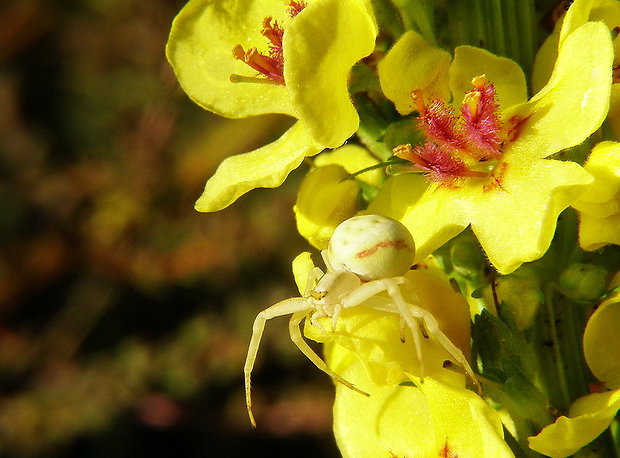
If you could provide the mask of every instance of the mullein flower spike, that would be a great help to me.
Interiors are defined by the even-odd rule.
[[[354,0],[189,0],[174,21],[165,52],[185,93],[202,108],[231,119],[277,112],[296,121],[274,143],[225,159],[207,183],[195,209],[209,213],[226,207],[256,187],[277,187],[304,161],[308,167],[293,208],[299,233],[322,254],[326,269],[317,268],[307,252],[292,261],[299,296],[280,301],[256,315],[245,365],[246,406],[253,425],[250,378],[267,320],[290,315],[290,339],[312,363],[335,380],[334,431],[342,456],[360,458],[381,456],[500,457],[537,453],[563,458],[586,448],[617,453],[620,398],[620,305],[618,293],[620,262],[620,49],[620,0],[486,2]],[[317,354],[306,339],[323,344],[324,355]],[[536,47],[546,26],[548,36],[536,54]]]

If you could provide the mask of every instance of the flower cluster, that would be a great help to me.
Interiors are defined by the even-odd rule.
[[[179,82],[190,98],[206,109],[230,119],[279,112],[296,120],[278,140],[259,149],[225,159],[207,183],[195,206],[202,213],[221,210],[255,187],[277,187],[306,159],[307,164],[294,209],[299,232],[314,247],[324,251],[325,274],[305,254],[294,260],[293,269],[301,296],[278,303],[258,315],[248,359],[250,372],[266,320],[291,313],[291,336],[298,348],[335,381],[334,431],[343,456],[508,456],[538,453],[554,457],[568,456],[587,446],[592,453],[618,453],[619,436],[616,413],[620,407],[620,315],[617,273],[620,269],[620,57],[620,0],[601,0],[497,2],[396,2],[381,0],[190,0],[174,21],[166,51]],[[400,222],[412,236],[411,257],[404,272],[393,273],[389,266],[402,241],[365,220],[349,220],[356,215],[381,215]],[[309,348],[297,326],[305,320],[304,337],[324,344],[324,361]],[[377,275],[366,277],[339,257],[376,267]],[[333,241],[347,220],[346,238]],[[249,371],[246,363],[246,386],[249,403]],[[367,243],[367,251],[350,248]]]

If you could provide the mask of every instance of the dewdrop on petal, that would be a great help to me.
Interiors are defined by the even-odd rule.
[[[415,255],[415,246],[414,241],[408,229],[401,223],[393,219],[378,215],[363,215],[350,218],[339,225],[334,231],[325,254],[325,262],[333,271],[347,271],[355,274],[366,281],[405,275],[413,264]]]

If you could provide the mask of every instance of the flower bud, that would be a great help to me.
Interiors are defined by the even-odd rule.
[[[348,180],[349,175],[344,168],[338,165],[328,165],[323,167],[319,167],[310,171],[302,181],[298,194],[296,204],[294,208],[298,231],[303,236],[314,246],[319,249],[327,248],[328,243],[334,230],[340,223],[356,214],[359,189],[358,184],[353,180]]]
[[[459,274],[467,277],[471,277],[481,270],[483,263],[483,256],[479,246],[474,240],[458,240],[450,246],[450,257],[453,267]]]
[[[565,296],[574,301],[580,302],[584,301],[588,302],[597,300],[605,293],[607,282],[607,274],[606,270],[596,265],[579,263],[574,263],[561,273],[559,281],[560,287]]]

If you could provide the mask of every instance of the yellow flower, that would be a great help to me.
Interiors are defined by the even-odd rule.
[[[329,362],[349,358],[348,365],[341,375],[368,393],[370,397],[364,397],[343,386],[336,386],[336,395],[334,407],[334,434],[343,457],[365,458],[384,457],[513,457],[512,453],[504,440],[501,422],[498,414],[481,398],[473,392],[428,378],[421,384],[414,386],[407,384],[382,384],[373,381],[360,361],[355,359],[346,349],[334,346],[328,357]]]
[[[378,66],[378,71],[382,89],[387,98],[393,102],[400,113],[404,115],[412,112],[415,108],[411,94],[416,90],[420,90],[430,98],[448,101],[452,93],[454,104],[460,104],[465,94],[471,87],[471,79],[484,73],[486,78],[493,81],[499,99],[500,107],[505,108],[525,101],[527,88],[525,78],[519,65],[509,59],[496,56],[486,50],[470,46],[458,46],[455,50],[452,62],[449,53],[428,43],[422,36],[413,31],[408,31],[398,40]]]
[[[570,33],[587,21],[602,21],[612,32],[620,23],[620,3],[616,0],[575,0],[571,5],[564,17],[556,25],[553,32],[545,41],[538,51],[534,65],[532,79],[532,88],[537,90],[545,85],[551,74],[558,51],[558,47]],[[620,63],[620,41],[616,35],[613,42],[615,55],[614,62],[614,78],[610,96],[610,106],[608,116],[609,125],[615,138],[620,138],[620,75],[617,70]]]
[[[613,51],[607,27],[597,23],[587,23],[568,34],[562,43],[554,71],[547,85],[530,100],[507,108],[500,114],[490,115],[491,121],[502,128],[486,130],[498,135],[490,140],[488,150],[466,146],[471,154],[466,163],[454,162],[458,173],[455,180],[430,184],[421,175],[403,174],[388,180],[377,198],[369,207],[369,211],[398,219],[408,227],[416,242],[416,260],[420,260],[470,225],[493,265],[503,274],[511,273],[523,263],[537,259],[543,255],[551,242],[559,213],[575,201],[593,178],[577,163],[545,159],[562,150],[579,144],[600,126],[607,112],[611,82]],[[462,113],[475,111],[490,91],[482,78],[474,78],[474,88],[464,99]],[[454,72],[465,76],[486,74],[484,58],[456,63]],[[402,155],[408,159],[416,161],[415,150],[411,150]],[[500,106],[506,98],[497,89]],[[443,153],[442,145],[433,144]],[[468,169],[470,163],[479,169]],[[437,172],[429,166],[426,171]],[[451,87],[459,87],[454,81]]]
[[[275,2],[271,0],[190,0],[174,21],[166,51],[180,84],[191,99],[206,109],[226,117],[237,118],[267,113],[282,113],[298,118],[297,123],[276,142],[254,151],[225,160],[208,183],[196,206],[199,211],[216,211],[229,205],[242,194],[256,187],[275,187],[281,184],[291,170],[297,167],[305,157],[316,154],[326,147],[332,148],[340,145],[357,130],[359,118],[347,92],[348,75],[353,64],[373,51],[377,30],[369,7],[364,0],[327,0]]]
[[[583,167],[594,176],[594,182],[579,199],[571,205],[578,210],[580,218],[579,235],[579,243],[584,250],[595,250],[607,244],[613,244],[620,245],[620,143],[612,142],[602,142],[595,146]]]
[[[584,333],[583,344],[585,359],[593,374],[609,388],[620,389],[620,332],[620,293],[618,293],[603,302],[589,319]],[[611,287],[620,285],[620,271],[612,282]]]
[[[306,324],[305,335],[325,344],[326,360],[331,369],[371,396],[365,397],[337,383],[334,410],[334,431],[341,453],[346,457],[407,456],[481,456],[508,457],[513,455],[504,441],[500,417],[482,398],[465,388],[465,379],[463,374],[444,367],[444,362],[450,358],[443,348],[429,339],[423,339],[423,356],[425,376],[422,382],[411,338],[401,339],[400,317],[361,307],[343,311],[334,333]],[[407,276],[416,290],[419,305],[433,313],[443,331],[465,354],[469,355],[469,308],[463,296],[453,292],[449,285],[427,271],[411,271]],[[327,329],[331,323],[327,319],[322,325]]]
[[[530,447],[535,451],[554,458],[563,458],[573,454],[599,436],[609,425],[614,418],[620,406],[620,390],[609,391],[609,392],[589,394],[578,399],[572,404],[568,418],[564,416],[559,417],[554,423],[546,427],[536,436],[528,438]]]

